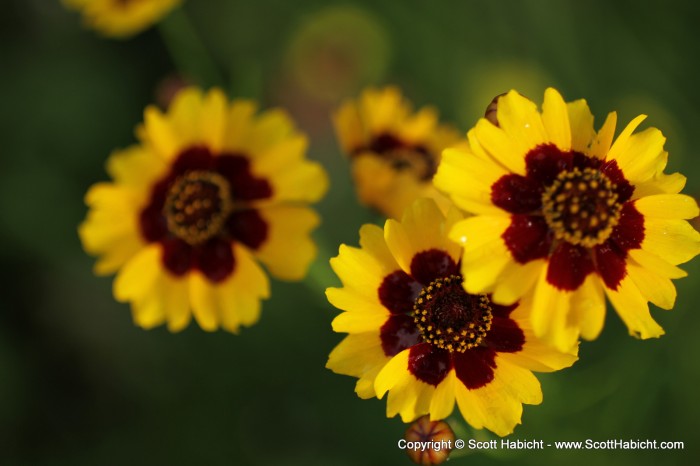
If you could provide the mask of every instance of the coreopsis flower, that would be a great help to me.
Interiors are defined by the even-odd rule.
[[[152,106],[146,108],[144,122],[137,130],[139,144],[111,155],[106,168],[115,181],[99,183],[90,188],[86,196],[89,212],[79,231],[85,251],[100,257],[94,270],[99,274],[118,273],[114,283],[114,293],[117,300],[131,303],[135,323],[146,329],[165,323],[171,331],[182,330],[193,317],[204,330],[214,330],[220,327],[232,332],[256,322],[260,312],[260,300],[269,296],[269,280],[257,261],[262,262],[273,276],[288,280],[302,279],[317,250],[308,233],[319,223],[318,215],[305,204],[321,199],[327,188],[327,177],[320,165],[305,159],[306,138],[295,130],[292,122],[282,110],[271,110],[256,116],[255,103],[240,100],[229,103],[221,90],[212,90],[205,94],[194,88],[187,88],[177,95],[166,114]]]
[[[358,377],[356,392],[361,398],[382,397],[388,392],[387,417],[399,414],[405,423],[429,413],[431,420],[440,420],[450,415],[456,402],[464,418],[475,428],[487,428],[501,435],[508,435],[521,420],[522,404],[539,404],[543,398],[539,382],[531,371],[554,371],[571,365],[576,360],[576,348],[566,353],[557,351],[534,338],[529,326],[527,304],[497,305],[488,294],[469,294],[464,289],[459,269],[460,246],[448,239],[447,232],[463,217],[453,208],[444,215],[433,200],[420,199],[407,210],[401,222],[389,218],[383,230],[375,225],[364,225],[360,231],[360,249],[341,245],[339,255],[331,260],[331,265],[343,284],[343,288],[329,288],[326,294],[331,304],[344,311],[333,320],[333,330],[350,333],[330,354],[327,367],[337,373]]]
[[[116,38],[125,38],[136,34],[146,29],[157,22],[183,0],[62,0],[65,5],[82,13],[86,25],[106,36]]]
[[[410,105],[395,86],[381,89],[366,89],[357,101],[347,100],[334,115],[334,123],[341,146],[351,159],[353,176],[361,203],[376,209],[389,217],[400,218],[404,210],[418,197],[431,197],[447,208],[450,202],[433,187],[432,182],[443,149],[459,140],[458,132],[447,126],[439,124],[437,112],[433,108],[425,107],[413,114]]]
[[[547,89],[541,113],[533,103],[513,90],[498,100],[495,120],[481,119],[468,134],[469,146],[445,152],[435,180],[436,185],[450,195],[457,205],[475,215],[456,224],[449,235],[463,244],[462,268],[466,290],[471,293],[493,293],[494,301],[508,305],[531,293],[533,301],[532,320],[534,331],[563,349],[573,345],[580,336],[591,341],[599,335],[604,324],[606,295],[633,335],[644,339],[663,335],[663,330],[650,316],[648,301],[664,309],[672,308],[677,294],[671,280],[687,274],[676,266],[693,258],[700,250],[700,235],[685,221],[698,215],[698,206],[691,197],[679,194],[685,183],[683,175],[663,173],[667,160],[663,135],[655,127],[634,133],[646,116],[637,116],[614,140],[616,113],[610,113],[599,132],[594,131],[592,115],[584,99],[566,103],[555,89]]]

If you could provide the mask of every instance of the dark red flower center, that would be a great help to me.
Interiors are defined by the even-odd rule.
[[[381,133],[373,138],[367,145],[358,148],[354,150],[353,154],[357,154],[368,151],[376,154],[386,161],[397,171],[410,171],[418,179],[425,181],[431,180],[437,170],[437,160],[435,155],[423,145],[404,141],[390,133]]]
[[[521,264],[537,259],[548,258],[547,281],[560,290],[574,291],[581,286],[589,274],[594,273],[600,275],[609,289],[616,289],[627,274],[626,265],[627,251],[641,247],[644,236],[644,217],[636,208],[632,198],[635,187],[626,179],[615,159],[604,160],[574,151],[563,151],[551,143],[534,147],[525,157],[526,171],[524,175],[508,174],[501,177],[492,185],[491,198],[494,204],[512,214],[510,225],[501,236],[514,259]]]
[[[221,175],[210,171],[191,171],[177,178],[169,190],[163,210],[170,232],[191,245],[195,245],[203,243],[220,232],[228,215],[232,208],[232,204],[229,184]]]
[[[437,278],[421,291],[415,302],[413,315],[415,324],[421,333],[423,341],[450,352],[462,352],[480,345],[491,328],[492,318],[492,311],[489,299],[484,295],[473,295],[466,293],[462,285],[462,277],[458,275],[451,275],[447,277]]]
[[[258,249],[268,237],[268,226],[254,203],[272,196],[272,187],[266,179],[259,178],[252,173],[249,158],[243,154],[233,153],[214,153],[204,146],[192,146],[182,151],[173,161],[168,173],[152,186],[150,199],[140,213],[139,222],[143,238],[149,242],[160,242],[163,247],[163,264],[172,275],[181,276],[194,269],[200,270],[212,283],[222,281],[233,273],[236,261],[232,251],[232,242],[238,242],[253,250]]]
[[[613,184],[607,176],[598,169],[588,168],[580,169],[574,166],[573,170],[561,171],[552,184],[543,191],[542,198],[542,210],[546,221],[553,232],[556,239],[563,240],[575,245],[581,245],[585,247],[592,247],[606,241],[619,221],[621,205],[618,201],[617,186]]]

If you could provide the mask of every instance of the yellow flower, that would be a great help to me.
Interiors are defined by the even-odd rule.
[[[121,38],[129,37],[142,31],[157,22],[183,0],[63,0],[64,5],[82,12],[86,25],[108,37]]]
[[[532,291],[533,304],[532,319],[534,331],[563,349],[573,345],[579,338],[596,339],[604,324],[606,294],[632,335],[646,339],[664,334],[662,328],[651,318],[647,302],[671,310],[677,294],[671,280],[687,274],[676,266],[691,259],[700,252],[700,235],[685,221],[698,215],[698,206],[692,198],[679,194],[686,181],[682,174],[663,174],[668,154],[663,150],[665,139],[655,127],[632,134],[646,116],[636,117],[613,142],[617,115],[611,112],[599,132],[595,133],[592,115],[584,99],[567,103],[555,89],[547,89],[541,113],[534,103],[513,91],[499,99],[495,124],[482,118],[468,134],[469,147],[445,152],[435,180],[436,186],[449,194],[458,206],[476,215],[455,225],[449,236],[464,245],[462,264],[466,290],[472,293],[492,293],[496,302],[509,305]]]
[[[319,164],[305,160],[306,138],[295,130],[289,117],[281,110],[272,110],[256,116],[253,102],[239,100],[229,104],[221,90],[205,93],[189,87],[177,95],[166,114],[153,107],[146,108],[144,122],[137,130],[140,144],[111,154],[106,168],[115,181],[95,184],[85,196],[90,210],[79,231],[85,251],[100,256],[94,270],[99,274],[118,273],[114,283],[114,293],[117,301],[131,302],[135,324],[148,329],[166,322],[170,331],[179,331],[188,325],[192,315],[203,329],[210,331],[221,327],[232,332],[256,322],[260,312],[260,300],[269,296],[269,280],[255,259],[265,264],[272,275],[285,280],[297,280],[303,277],[317,250],[308,233],[320,222],[316,213],[304,204],[321,199],[327,188],[326,174]]]
[[[351,157],[353,175],[360,201],[390,217],[399,218],[405,209],[418,197],[429,197],[437,200],[441,207],[447,208],[450,202],[432,186],[432,179],[439,162],[441,151],[458,140],[458,133],[450,127],[439,125],[437,112],[432,108],[426,107],[413,114],[409,103],[403,99],[399,90],[393,87],[388,87],[382,90],[372,89],[365,90],[357,101],[346,101],[334,115],[335,128],[343,150]]]
[[[331,304],[344,311],[333,320],[333,330],[350,333],[330,354],[327,367],[337,373],[358,377],[356,392],[362,398],[381,397],[388,392],[387,413],[389,417],[399,414],[405,423],[429,413],[432,421],[450,416],[456,402],[464,418],[475,428],[487,428],[502,436],[511,433],[522,417],[522,404],[539,404],[542,398],[541,387],[531,371],[551,371],[570,366],[576,359],[576,348],[567,353],[559,352],[535,339],[529,327],[526,302],[505,306],[495,304],[488,295],[466,294],[459,273],[460,246],[447,238],[447,231],[463,217],[453,208],[443,215],[433,200],[420,199],[407,210],[401,222],[389,218],[383,230],[377,226],[365,225],[360,230],[360,249],[341,245],[339,255],[331,260],[331,265],[343,284],[343,288],[329,288],[326,294]]]

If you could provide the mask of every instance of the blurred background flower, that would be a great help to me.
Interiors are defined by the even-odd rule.
[[[448,210],[450,201],[433,187],[432,180],[440,161],[442,150],[460,140],[458,130],[438,122],[438,111],[432,107],[424,107],[414,112],[410,102],[403,96],[398,88],[392,86],[381,89],[367,88],[355,100],[347,99],[333,115],[333,119],[339,144],[351,161],[351,168],[359,202],[389,217],[400,219],[404,211],[418,198],[425,197],[434,199],[444,212]]]
[[[119,38],[127,38],[142,31],[157,22],[175,6],[183,0],[63,0],[64,5],[82,12],[84,23],[89,27],[108,37]]]
[[[316,285],[339,286],[327,263],[340,243],[356,243],[359,225],[380,220],[356,202],[349,165],[336,142],[329,114],[343,98],[355,97],[363,85],[397,84],[418,108],[430,104],[464,133],[494,96],[514,87],[536,100],[548,85],[556,87],[570,100],[585,97],[596,116],[619,107],[619,121],[629,121],[641,112],[651,115],[644,124],[657,127],[668,137],[669,173],[679,171],[688,176],[687,192],[700,193],[700,161],[692,145],[700,122],[697,5],[692,1],[646,2],[631,1],[447,0],[441,2],[349,0],[343,4],[374,23],[387,51],[378,65],[371,48],[356,56],[360,67],[379,67],[379,72],[337,93],[334,102],[311,99],[290,69],[289,51],[304,23],[335,7],[321,0],[240,2],[219,0],[188,1],[148,29],[126,41],[108,41],[80,25],[77,15],[56,2],[41,0],[7,0],[0,19],[2,149],[0,153],[0,297],[0,464],[231,464],[366,464],[392,464],[405,459],[395,444],[407,428],[398,418],[386,420],[382,401],[362,401],[350,393],[355,382],[323,368],[328,352],[342,339],[329,328],[335,313]],[[220,85],[230,98],[255,98],[262,108],[285,106],[310,139],[309,157],[327,166],[333,188],[318,206],[323,222],[315,237],[331,240],[312,267],[309,288],[274,281],[262,321],[236,338],[223,332],[205,333],[193,325],[174,336],[163,327],[146,332],[134,326],[126,305],[113,302],[110,279],[92,276],[93,259],[83,253],[75,228],[88,212],[81,199],[90,185],[105,178],[104,161],[111,150],[133,139],[133,128],[147,105],[154,102],[156,84],[175,71],[201,86]],[[658,340],[641,342],[622,337],[627,329],[613,318],[596,341],[581,344],[580,361],[567,372],[540,376],[547,401],[536,407],[527,406],[513,437],[574,440],[627,437],[686,441],[685,451],[493,451],[450,460],[455,464],[582,465],[686,465],[700,456],[697,432],[700,341],[696,336],[700,323],[694,304],[700,297],[700,264],[688,264],[689,277],[678,282],[678,301],[673,313],[654,312],[667,334]],[[216,69],[201,64],[203,54],[177,16],[183,13]],[[169,50],[162,37],[179,37],[181,45]],[[489,438],[469,430],[456,432],[457,437]]]
[[[261,301],[269,297],[269,282],[258,261],[276,278],[299,282],[305,275],[318,250],[309,235],[320,222],[318,215],[305,204],[320,200],[329,187],[324,169],[318,163],[305,160],[307,141],[284,111],[273,109],[257,115],[255,102],[244,100],[230,102],[220,89],[204,92],[191,86],[178,93],[165,114],[153,106],[146,107],[143,123],[137,129],[138,143],[126,149],[114,151],[107,161],[107,170],[114,181],[97,183],[88,190],[85,199],[90,209],[79,231],[84,250],[99,257],[94,270],[99,276],[118,272],[113,287],[117,301],[130,302],[135,323],[147,329],[166,323],[169,330],[176,332],[185,328],[193,317],[202,329],[212,331],[221,328],[237,333],[240,326],[250,326],[260,318]]]

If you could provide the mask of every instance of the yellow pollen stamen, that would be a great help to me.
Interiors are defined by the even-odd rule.
[[[414,320],[422,336],[423,341],[450,352],[464,352],[481,344],[491,327],[492,313],[489,299],[484,295],[470,295],[465,292],[462,286],[462,277],[455,275],[439,278],[423,289],[415,301],[413,314]],[[427,293],[432,290],[432,294]]]
[[[546,188],[542,195],[542,210],[548,225],[553,232],[556,239],[590,248],[606,241],[619,221],[621,205],[618,201],[617,186],[603,173],[599,170],[591,168],[575,169],[561,172],[550,186]]]
[[[220,233],[228,216],[232,209],[232,203],[229,183],[225,178],[217,173],[206,171],[192,171],[186,173],[175,180],[169,190],[163,209],[163,213],[166,218],[168,229],[172,234],[190,244],[195,245],[201,244]]]

